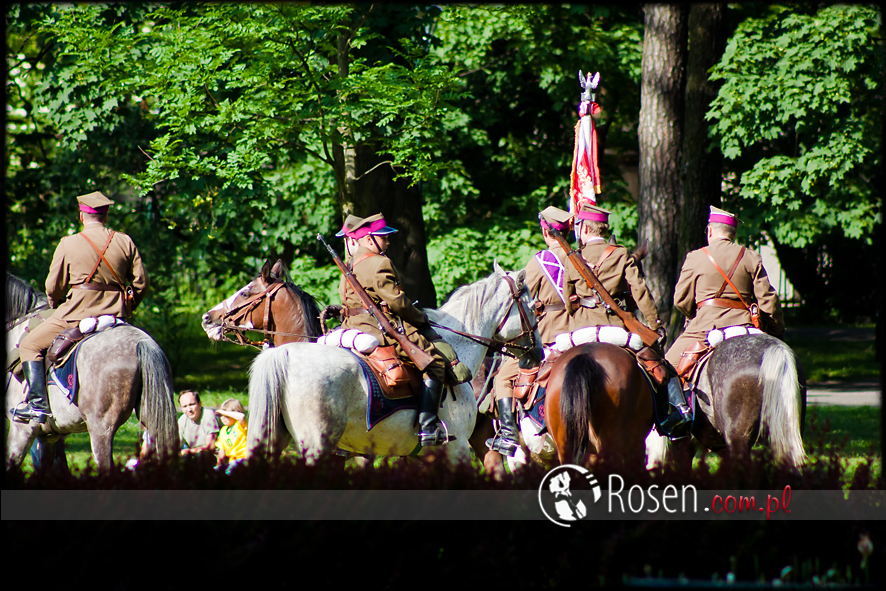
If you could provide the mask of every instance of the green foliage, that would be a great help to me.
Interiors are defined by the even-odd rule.
[[[871,197],[871,185],[881,166],[882,71],[884,63],[879,10],[873,5],[828,5],[811,14],[803,14],[800,7],[740,23],[711,79],[724,81],[708,115],[726,157],[733,160],[732,169],[740,173],[740,183],[732,183],[727,198],[739,208],[752,236],[768,228],[779,242],[802,248],[832,230],[842,231],[848,238],[862,238],[870,245],[874,225],[880,221],[879,201]],[[739,198],[756,202],[741,203]]]

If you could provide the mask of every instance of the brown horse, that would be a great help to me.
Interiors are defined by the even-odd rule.
[[[319,318],[320,313],[314,298],[289,281],[282,261],[278,260],[272,267],[269,260],[265,262],[258,277],[203,315],[202,326],[211,340],[232,340],[225,335],[233,331],[239,344],[261,347],[263,343],[248,341],[244,335],[245,330],[261,332],[266,335],[266,341],[276,346],[292,342],[313,341],[322,334]]]
[[[615,466],[645,465],[645,439],[653,425],[653,403],[651,386],[631,353],[618,346],[605,343],[590,343],[570,348],[554,362],[546,393],[546,422],[557,449],[560,464],[595,465],[602,460]]]

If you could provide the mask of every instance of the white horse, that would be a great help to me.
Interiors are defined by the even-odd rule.
[[[279,454],[295,437],[299,449],[310,462],[334,454],[337,449],[364,455],[406,456],[442,453],[450,463],[470,461],[469,438],[473,430],[477,413],[477,405],[469,383],[459,385],[445,396],[439,416],[455,439],[443,447],[419,448],[415,409],[397,411],[367,431],[367,407],[370,388],[357,357],[348,350],[330,346],[300,342],[267,349],[257,356],[250,369],[249,396],[248,447],[253,453],[259,448],[271,455]],[[474,373],[483,361],[490,339],[520,350],[521,364],[530,367],[539,363],[542,355],[541,342],[530,306],[530,297],[523,284],[524,271],[506,273],[496,263],[494,273],[487,278],[457,290],[442,308],[426,312],[442,337],[453,346],[462,362]],[[475,336],[478,341],[446,330],[452,329]]]

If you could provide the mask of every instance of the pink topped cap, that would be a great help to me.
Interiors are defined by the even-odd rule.
[[[728,225],[736,228],[738,221],[734,215],[718,208],[710,206],[710,213],[708,221],[710,223],[719,223]]]
[[[577,215],[577,219],[585,221],[591,221],[607,223],[610,212],[599,207],[588,205],[587,204],[582,206]]]

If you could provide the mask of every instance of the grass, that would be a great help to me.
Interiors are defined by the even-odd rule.
[[[820,339],[799,339],[793,338],[785,341],[796,353],[806,373],[808,382],[847,381],[866,379],[878,379],[880,375],[880,364],[876,359],[874,341],[831,341]]]

